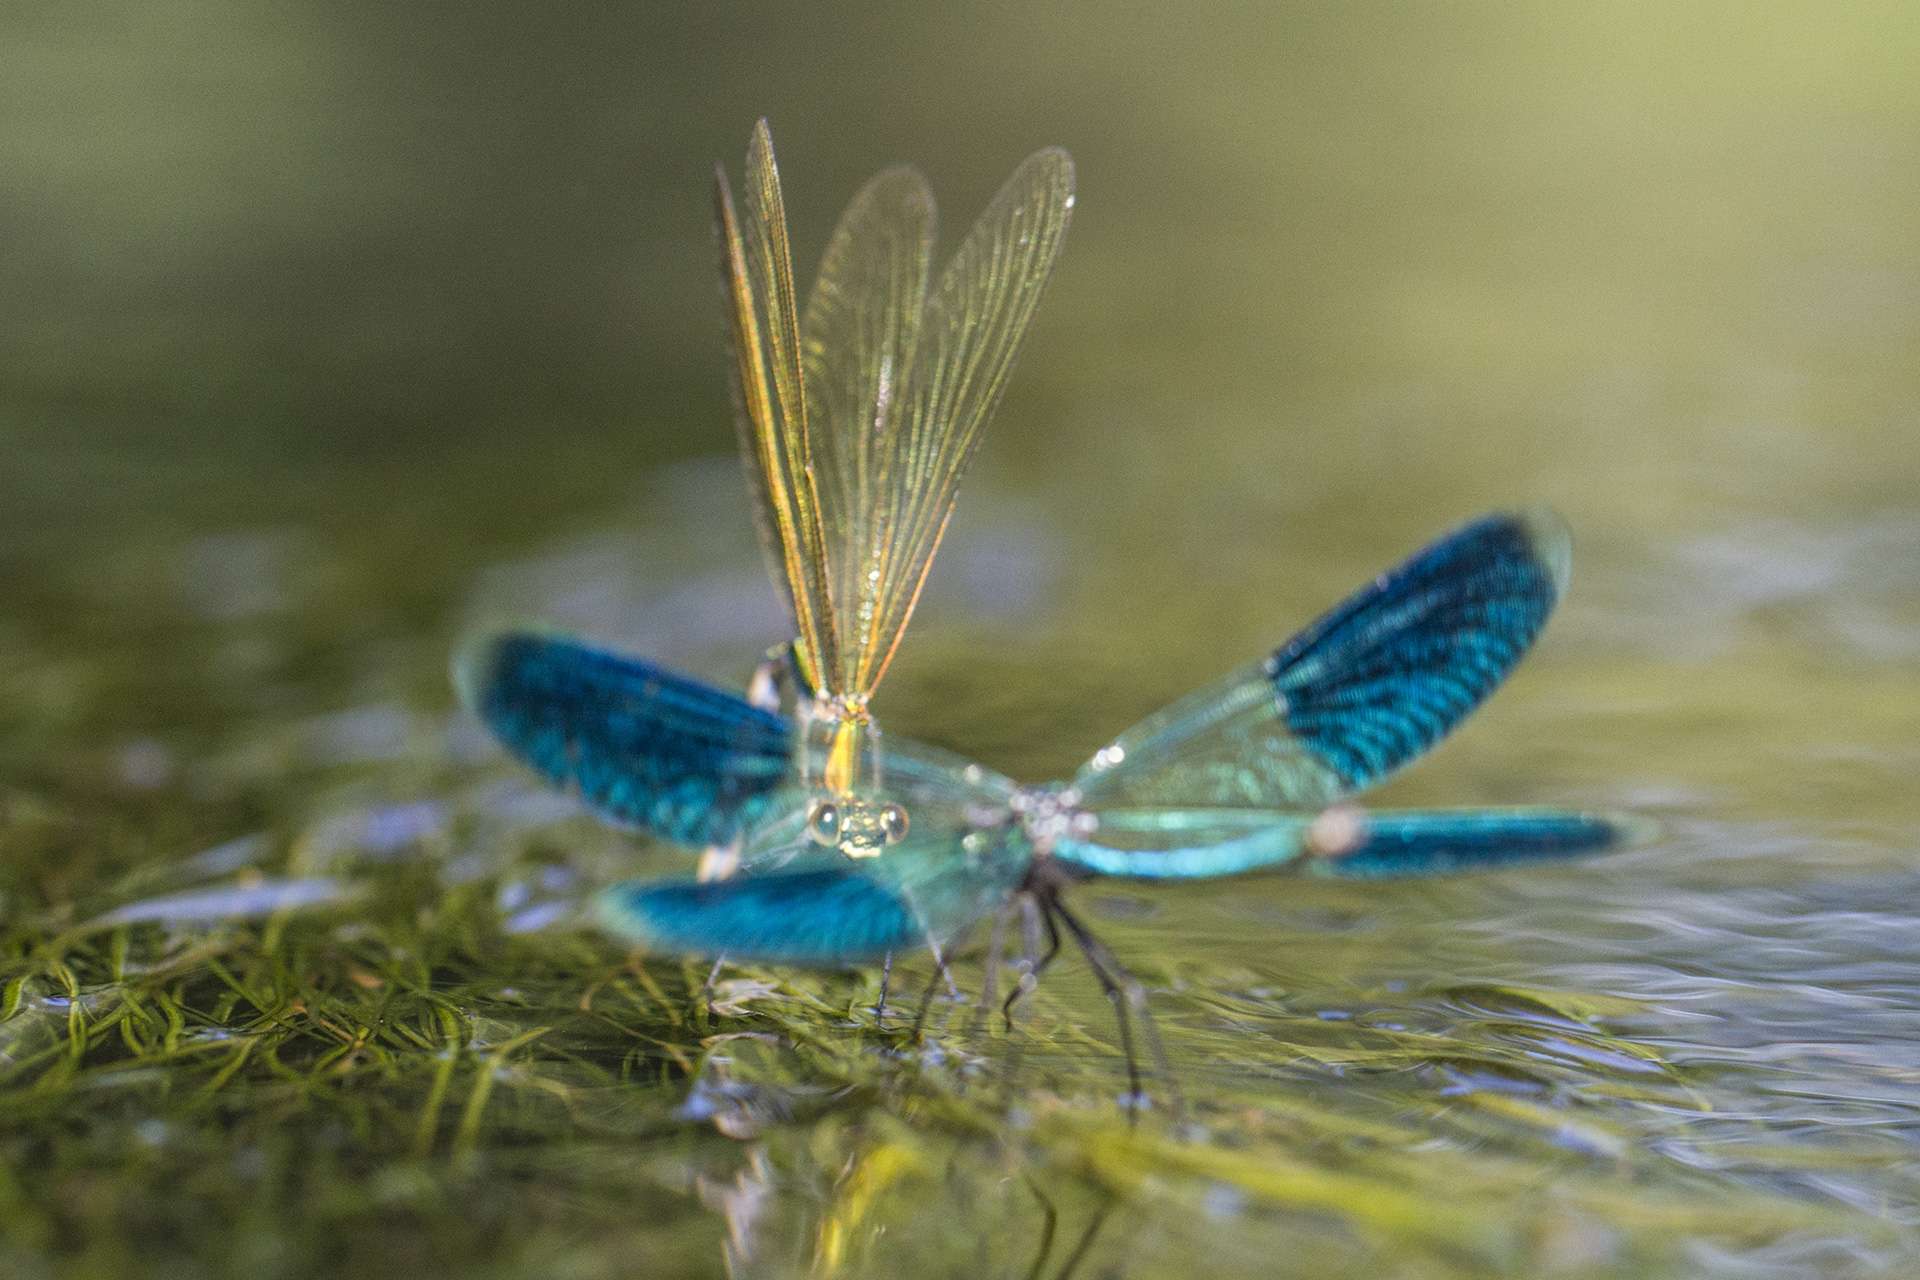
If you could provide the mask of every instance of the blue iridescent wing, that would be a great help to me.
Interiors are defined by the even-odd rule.
[[[1238,809],[1120,810],[1102,812],[1098,831],[1058,842],[1053,856],[1085,873],[1111,877],[1160,880],[1210,878],[1257,870],[1286,869],[1312,875],[1357,879],[1423,876],[1553,861],[1618,849],[1642,839],[1650,829],[1643,823],[1620,815],[1537,809],[1404,811],[1368,811],[1340,808],[1318,815]]]
[[[1299,860],[1306,852],[1309,828],[1317,815],[1290,811],[1243,808],[1121,808],[1099,810],[1096,830],[1060,839],[1053,846],[1053,857],[1085,873],[1109,877],[1156,880],[1211,878],[1285,866]]]
[[[1571,543],[1564,524],[1549,511],[1484,516],[1448,534],[1364,587],[1268,657],[1178,701],[1127,731],[1095,755],[1074,780],[1087,809],[1218,806],[1317,811],[1374,785],[1431,748],[1495,689],[1534,642],[1566,587]]]
[[[859,964],[925,944],[913,908],[887,885],[862,873],[838,854],[826,854],[813,866],[796,866],[765,874],[749,874],[705,882],[686,877],[615,884],[596,899],[596,916],[604,929],[656,953],[704,956],[723,955],[756,962],[828,966]]]
[[[615,654],[563,636],[526,631],[507,631],[478,636],[455,658],[454,677],[463,701],[513,754],[552,782],[576,790],[595,811],[670,841],[691,845],[723,843],[780,811],[791,800],[781,793],[791,774],[792,732],[787,720],[722,690],[632,657]]]
[[[1006,809],[1011,786],[998,776],[962,767],[929,748],[888,747],[888,782],[881,797],[907,808],[913,823],[905,839],[870,858],[850,858],[807,837],[805,809],[794,809],[749,836],[740,873],[722,881],[703,883],[687,878],[622,883],[604,891],[597,903],[601,926],[652,950],[782,963],[829,966],[863,963],[892,952],[927,945],[947,947],[1016,891],[1031,864],[1031,853]]]
[[[926,945],[947,946],[979,918],[1004,903],[1023,878],[1032,858],[1008,809],[1016,787],[1005,777],[933,747],[891,738],[875,751],[885,765],[864,775],[885,780],[866,800],[900,806],[911,818],[907,837],[870,858],[851,858],[808,837],[808,817],[817,794],[787,774],[757,800],[758,820],[745,828],[739,873],[710,883],[680,877],[615,884],[596,901],[599,920],[608,931],[660,952],[730,956],[745,960],[828,966],[861,963],[894,951]]]
[[[1618,849],[1645,839],[1652,832],[1649,823],[1621,815],[1547,810],[1515,809],[1507,810],[1372,811],[1359,816],[1352,839],[1302,864],[1307,873],[1349,879],[1372,879],[1435,875],[1555,861]]]
[[[686,878],[620,883],[603,892],[597,903],[603,928],[654,951],[817,966],[859,964],[931,944],[945,949],[982,917],[1006,902],[1018,887],[1032,858],[1010,825],[985,832],[947,831],[908,838],[872,860],[852,860],[831,849],[797,847],[783,864],[705,883]]]

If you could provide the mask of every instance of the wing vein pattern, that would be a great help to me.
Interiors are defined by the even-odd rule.
[[[723,174],[718,181],[716,203],[736,363],[735,382],[743,449],[770,559],[792,608],[803,675],[814,693],[865,700],[877,688],[900,643],[953,510],[960,480],[1002,392],[1064,238],[1073,202],[1071,161],[1059,150],[1037,152],[1016,170],[930,285],[936,206],[923,178],[908,167],[886,170],[862,188],[838,222],[804,309],[795,319],[792,263],[770,136],[762,120],[749,149],[744,217],[737,217]]]
[[[1353,594],[1270,656],[1176,702],[1121,735],[1094,757],[1075,779],[1089,807],[1220,805],[1318,810],[1372,787],[1428,750],[1470,714],[1506,677],[1539,635],[1565,586],[1570,553],[1566,527],[1548,511],[1484,516],[1448,534]]]

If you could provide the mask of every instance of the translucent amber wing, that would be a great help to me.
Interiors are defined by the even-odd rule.
[[[886,498],[898,483],[903,402],[900,391],[923,322],[936,224],[935,203],[922,175],[909,168],[894,168],[877,175],[851,200],[830,241],[801,323],[806,396],[811,417],[810,437],[827,547],[829,586],[838,608],[835,619],[843,669],[823,673],[839,692],[849,691],[856,672],[846,664],[876,647],[875,587],[887,570],[884,554],[898,506]]]
[[[821,673],[837,665],[820,509],[811,462],[805,380],[802,367],[791,258],[779,180],[768,127],[763,119],[756,127],[747,156],[744,218],[737,215],[723,170],[716,175],[716,208],[728,315],[735,357],[734,380],[742,447],[749,464],[761,528],[786,587],[793,612],[802,673],[817,690]]]
[[[874,540],[871,549],[860,553],[867,572],[856,575],[856,596],[842,603],[842,615],[863,618],[860,644],[847,643],[842,661],[846,692],[870,694],[882,678],[914,608],[981,431],[1000,399],[1024,336],[1064,239],[1073,204],[1073,168],[1066,152],[1049,148],[1026,159],[966,236],[934,286],[900,391],[906,405],[875,445],[889,455],[887,482],[871,492],[874,510],[858,523]]]

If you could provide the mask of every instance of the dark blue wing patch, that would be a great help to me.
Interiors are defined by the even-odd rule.
[[[852,870],[830,868],[743,875],[708,883],[680,880],[623,883],[606,890],[598,901],[599,921],[610,931],[661,951],[805,965],[857,964],[921,944],[924,935],[913,914],[893,890]]]
[[[564,637],[528,632],[507,632],[485,636],[466,647],[455,662],[455,679],[465,702],[513,754],[555,783],[574,788],[594,809],[668,840],[691,845],[722,843],[763,815],[789,769],[791,734],[787,721],[732,694],[634,658],[620,656]]]
[[[1546,862],[1602,852],[1635,842],[1643,834],[1638,824],[1608,815],[1547,811],[1371,812],[1366,813],[1360,843],[1346,852],[1307,860],[1306,867],[1311,874],[1356,879],[1426,876]]]
[[[1570,543],[1564,525],[1549,512],[1489,515],[1452,532],[1362,589],[1281,647],[1267,665],[1286,725],[1354,791],[1369,786],[1422,754],[1479,705],[1502,681],[1540,633],[1566,585]]]

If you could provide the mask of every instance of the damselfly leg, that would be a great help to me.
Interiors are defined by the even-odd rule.
[[[894,958],[894,952],[888,951],[883,958],[876,1002],[874,1006],[874,1016],[876,1025],[883,1023],[885,1018]]]
[[[984,959],[981,994],[968,1029],[969,1038],[977,1039],[984,1031],[989,1008],[998,1000],[998,981],[1004,953],[1008,923],[1015,908],[1011,902],[995,912]]]
[[[1035,894],[1026,892],[1019,899],[1025,937],[1021,977],[1006,999],[1002,1009],[1004,1028],[1011,1032],[1013,1007],[1037,987],[1039,979],[1061,949],[1062,940],[1056,923]],[[1047,938],[1046,950],[1042,952],[1039,938],[1044,927]]]
[[[1138,1064],[1132,1040],[1132,1014],[1137,1014],[1158,1074],[1168,1089],[1176,1118],[1184,1113],[1184,1103],[1147,1000],[1145,988],[1124,968],[1113,954],[1061,900],[1056,889],[1047,891],[1043,906],[1050,917],[1057,917],[1074,937],[1116,1013],[1122,1050],[1125,1056],[1130,1087],[1128,1110],[1136,1116],[1144,1098]]]
[[[944,949],[930,933],[925,940],[936,966],[922,994],[912,1028],[912,1034],[917,1041],[922,1035],[933,998],[940,984],[944,981],[950,997],[956,1003],[964,999],[953,978],[947,958],[950,949]],[[968,934],[962,933],[951,945],[950,951],[957,955],[966,942]]]

